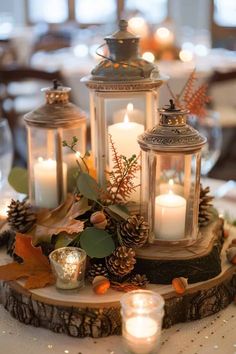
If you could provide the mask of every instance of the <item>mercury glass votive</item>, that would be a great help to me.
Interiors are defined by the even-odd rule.
[[[157,293],[146,290],[135,290],[124,295],[121,299],[122,330],[123,342],[125,352],[131,354],[154,354],[158,352],[162,325],[162,321],[164,314],[164,299]]]
[[[62,289],[66,290],[80,288],[84,286],[84,281],[86,262],[86,252],[82,249],[75,247],[65,247],[54,250],[49,256],[49,257],[53,271],[56,277],[56,286],[58,289]]]

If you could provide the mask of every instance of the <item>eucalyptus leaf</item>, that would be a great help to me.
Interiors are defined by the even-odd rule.
[[[109,205],[107,208],[113,213],[117,215],[123,219],[126,220],[130,217],[130,215],[127,208],[126,207],[122,205],[115,204],[113,205]]]
[[[77,182],[77,186],[81,194],[85,197],[91,200],[96,201],[98,200],[99,192],[99,187],[95,179],[85,172],[81,172],[79,175]]]
[[[100,230],[94,227],[87,227],[81,234],[80,239],[80,243],[81,247],[85,250],[88,256],[92,258],[103,258],[108,256],[114,251],[115,247],[115,245],[111,235],[107,232],[104,230]]]
[[[14,167],[10,172],[8,179],[9,184],[15,189],[15,191],[19,193],[28,194],[28,170],[20,167]]]

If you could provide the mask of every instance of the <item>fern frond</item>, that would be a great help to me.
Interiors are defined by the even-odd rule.
[[[131,194],[138,186],[135,186],[133,181],[137,173],[140,169],[139,162],[138,164],[139,158],[134,155],[129,158],[118,154],[114,143],[110,135],[110,147],[112,151],[113,166],[114,166],[112,171],[106,171],[107,177],[107,186],[106,191],[101,194],[101,199],[107,203],[111,203],[113,204],[118,203],[122,203],[128,200]]]

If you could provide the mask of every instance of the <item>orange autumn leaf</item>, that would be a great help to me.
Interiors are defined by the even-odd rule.
[[[15,280],[23,278],[26,278],[25,288],[30,289],[41,288],[47,285],[54,284],[55,280],[48,260],[46,256],[42,252],[41,247],[35,247],[32,245],[32,241],[31,237],[26,236],[19,233],[16,234],[15,253],[24,260],[21,264],[14,262],[6,265],[0,266],[0,279],[7,281]]]
[[[30,264],[42,265],[43,266],[48,267],[49,263],[47,258],[42,252],[41,247],[36,247],[32,246],[32,238],[28,236],[23,235],[19,233],[16,236],[15,248],[15,252],[19,257],[23,258],[24,262],[30,262]]]

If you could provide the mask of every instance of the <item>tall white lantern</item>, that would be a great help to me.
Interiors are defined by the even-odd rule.
[[[109,50],[109,55],[106,57],[92,70],[91,75],[82,79],[90,90],[91,143],[95,166],[98,172],[98,177],[100,184],[104,186],[106,182],[106,171],[113,168],[112,156],[109,146],[109,140],[111,136],[119,154],[130,158],[133,154],[140,155],[140,150],[137,140],[138,135],[142,134],[146,129],[155,125],[157,121],[157,107],[158,89],[163,82],[155,65],[145,60],[139,56],[139,37],[127,31],[128,22],[122,19],[119,24],[119,30],[110,36],[106,36],[105,40]],[[139,188],[130,196],[133,201],[139,202]],[[140,174],[135,175],[135,184],[140,185]]]

